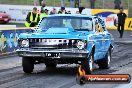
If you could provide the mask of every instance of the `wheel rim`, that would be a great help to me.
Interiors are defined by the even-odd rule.
[[[110,52],[108,55],[108,66],[110,63],[111,59]]]
[[[93,67],[93,59],[92,55],[90,56],[89,65],[90,71],[92,71]]]

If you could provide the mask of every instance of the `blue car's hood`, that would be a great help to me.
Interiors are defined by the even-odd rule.
[[[74,39],[82,39],[84,40],[88,37],[86,36],[90,33],[87,31],[83,32],[82,30],[82,32],[78,31],[73,30],[75,29],[69,28],[51,28],[46,31],[44,32],[38,32],[29,34],[25,33],[20,34],[19,38],[59,38]]]

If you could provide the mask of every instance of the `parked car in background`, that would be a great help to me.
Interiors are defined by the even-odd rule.
[[[99,18],[94,16],[80,15],[57,14],[58,15],[51,15],[44,17],[40,23],[38,24],[38,28],[32,33],[24,33],[20,34],[18,41],[19,48],[15,51],[17,51],[19,56],[22,57],[22,61],[23,71],[26,73],[30,73],[32,72],[34,68],[34,64],[41,63],[45,63],[46,67],[56,67],[57,64],[73,64],[73,63],[77,64],[81,64],[82,68],[86,71],[86,74],[90,74],[92,72],[93,68],[93,63],[99,64],[99,68],[108,69],[110,66],[111,57],[111,53],[113,49],[113,38],[111,34],[107,31],[104,21],[103,20]]]
[[[9,22],[11,19],[11,18],[7,13],[1,12],[0,13],[0,23],[4,24],[9,23]]]

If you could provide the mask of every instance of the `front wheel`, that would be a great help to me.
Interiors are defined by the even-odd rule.
[[[22,64],[23,70],[25,73],[29,73],[33,72],[34,67],[34,63],[32,58],[23,57],[22,60]]]
[[[106,57],[98,61],[98,65],[100,69],[106,69],[110,68],[111,55],[111,47],[106,54],[105,56]]]
[[[93,69],[94,57],[94,55],[92,51],[91,54],[90,53],[89,58],[86,58],[82,63],[82,69],[84,69],[86,75],[87,74],[91,74]]]

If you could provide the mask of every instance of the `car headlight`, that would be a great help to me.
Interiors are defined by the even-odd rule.
[[[29,47],[29,40],[27,39],[23,40],[21,42],[21,47]]]
[[[84,49],[86,45],[85,41],[80,41],[80,39],[77,43],[77,48],[80,49]]]

